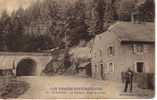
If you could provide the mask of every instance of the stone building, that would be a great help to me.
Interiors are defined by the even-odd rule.
[[[107,31],[101,34],[97,35],[93,41],[93,46],[91,54],[92,54],[92,77],[98,79],[103,79],[120,80],[121,78],[121,72],[123,72],[130,68],[136,73],[154,73],[155,69],[155,27],[154,23],[149,22],[139,23],[141,24],[129,22],[117,22],[110,27],[109,27]]]

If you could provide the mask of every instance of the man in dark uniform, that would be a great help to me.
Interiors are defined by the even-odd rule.
[[[130,86],[130,92],[132,92],[133,84],[133,73],[129,68],[125,74],[125,85],[124,92],[127,92],[128,86]]]

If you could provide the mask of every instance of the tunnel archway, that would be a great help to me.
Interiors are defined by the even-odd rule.
[[[32,76],[36,75],[36,62],[34,60],[27,58],[29,59],[24,59],[20,61],[17,65],[16,72],[16,76]]]

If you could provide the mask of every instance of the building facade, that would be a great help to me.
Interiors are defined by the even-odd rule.
[[[155,28],[154,23],[143,23],[137,24],[130,22],[116,22],[115,24],[110,27],[107,31],[101,34],[96,36],[93,43],[93,46],[91,54],[92,54],[92,77],[97,79],[112,80],[120,80],[121,78],[121,73],[125,71],[129,68],[130,68],[136,73],[154,73],[155,69]]]

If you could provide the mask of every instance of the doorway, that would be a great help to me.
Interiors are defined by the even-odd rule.
[[[144,63],[142,62],[137,62],[136,64],[136,68],[137,72],[141,73],[144,72]]]
[[[101,68],[101,78],[104,79],[104,70],[103,72],[104,68],[103,70],[103,64],[100,64]]]
[[[86,67],[86,72],[89,77],[92,77],[92,66],[90,62]]]
[[[16,76],[34,76],[36,71],[36,64],[34,60],[30,59],[24,59],[20,61],[17,66],[16,71]]]

